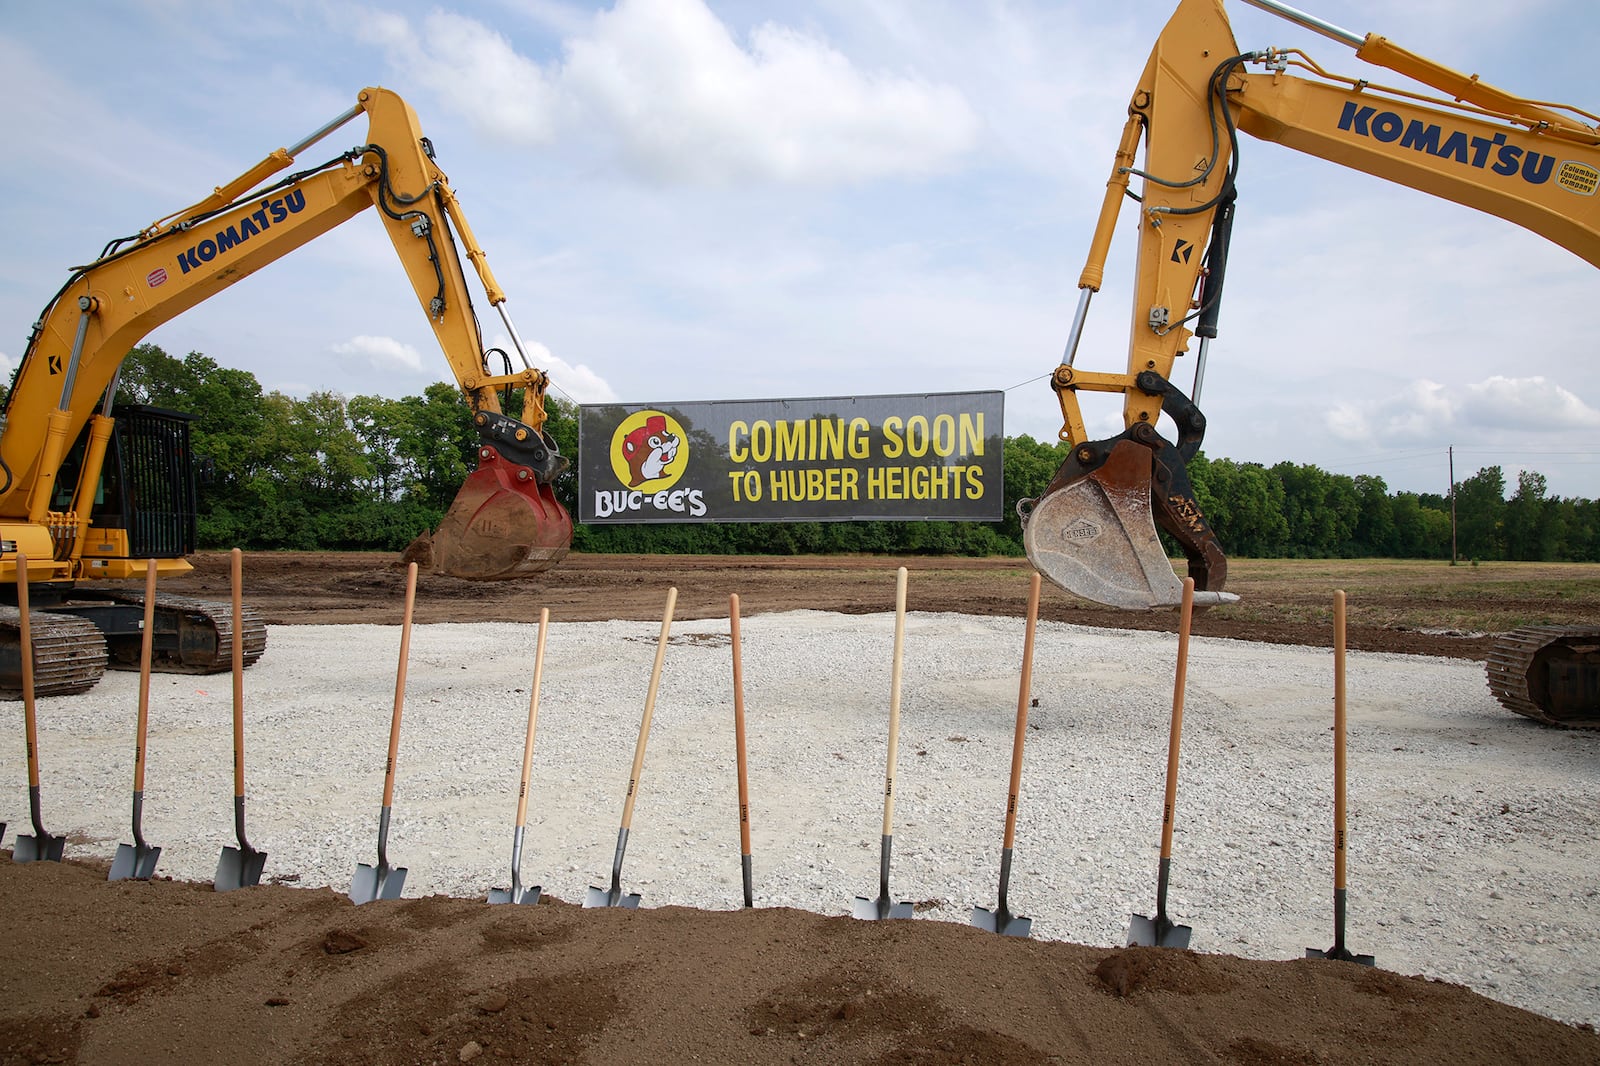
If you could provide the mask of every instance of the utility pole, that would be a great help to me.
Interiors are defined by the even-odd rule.
[[[1450,446],[1447,451],[1449,462],[1451,521],[1452,536],[1451,545],[1451,565],[1456,566],[1458,557],[1457,553],[1456,500],[1456,485],[1453,470],[1453,446]]]

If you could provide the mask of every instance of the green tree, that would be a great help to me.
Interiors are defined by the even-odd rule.
[[[1241,464],[1225,458],[1210,459],[1201,453],[1189,464],[1189,471],[1196,499],[1224,550],[1230,554],[1265,557],[1281,554],[1289,536],[1282,483],[1260,464]]]
[[[1370,475],[1359,475],[1354,479],[1353,486],[1359,502],[1359,511],[1354,537],[1353,554],[1359,556],[1393,557],[1399,554],[1400,535],[1395,516],[1395,499],[1389,495],[1383,478]]]
[[[415,472],[411,490],[426,504],[443,512],[449,506],[467,475],[477,464],[477,437],[471,423],[470,413],[458,388],[441,382],[427,387],[421,397],[409,396],[400,401],[405,405],[405,433],[398,450]]]
[[[1543,475],[1527,471],[1518,471],[1518,487],[1504,507],[1503,533],[1506,555],[1508,559],[1529,561],[1543,558],[1541,541],[1546,527],[1550,501],[1546,499],[1547,483]]]
[[[1351,478],[1340,475],[1333,475],[1313,465],[1281,462],[1272,467],[1272,472],[1283,483],[1285,513],[1289,527],[1289,551],[1291,555],[1310,557],[1336,557],[1352,553],[1362,502]]]
[[[1017,552],[1022,551],[1022,524],[1015,508],[1019,500],[1036,498],[1042,495],[1058,469],[1070,454],[1066,444],[1037,442],[1027,434],[1006,440],[1003,447],[1002,462],[1003,491],[1001,519],[998,530],[999,536],[1014,544]]]
[[[1450,519],[1447,511],[1426,503],[1427,497],[1401,492],[1393,497],[1391,511],[1395,529],[1393,555],[1404,558],[1448,558],[1450,549]],[[1432,500],[1439,501],[1443,498],[1435,496]]]
[[[367,490],[378,500],[387,502],[399,500],[407,483],[408,465],[399,454],[399,446],[406,429],[404,422],[404,407],[400,401],[376,396],[355,396],[348,401],[347,411],[352,429],[359,439],[371,473]]]
[[[1505,559],[1505,478],[1500,466],[1489,466],[1456,485],[1457,542],[1460,555],[1465,558],[1489,560]]]

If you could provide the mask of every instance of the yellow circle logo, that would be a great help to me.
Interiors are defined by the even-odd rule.
[[[668,489],[678,481],[687,467],[688,449],[685,432],[676,420],[660,411],[646,410],[635,413],[622,421],[613,434],[610,452],[611,466],[618,480],[629,489],[652,492]]]

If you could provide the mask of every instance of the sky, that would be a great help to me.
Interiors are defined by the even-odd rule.
[[[0,370],[11,375],[32,324],[73,267],[341,115],[369,84],[395,90],[413,106],[508,299],[505,307],[557,395],[584,404],[1005,390],[1005,433],[1054,441],[1062,419],[1047,377],[1060,360],[1078,298],[1077,284],[1131,89],[1176,0],[790,0],[621,0],[600,4],[526,0],[401,1],[380,7],[315,0],[104,0],[73,8],[0,0],[0,75],[9,193],[0,204]],[[1238,209],[1220,337],[1211,344],[1200,403],[1210,422],[1205,453],[1242,462],[1306,462],[1338,474],[1382,476],[1390,491],[1448,492],[1452,451],[1457,481],[1488,465],[1544,473],[1550,495],[1600,498],[1600,345],[1588,312],[1600,307],[1600,272],[1570,253],[1507,222],[1268,143],[1241,138]],[[195,350],[287,394],[412,395],[452,376],[376,216],[369,211],[157,329],[148,338],[176,357]],[[1600,48],[1600,9],[1592,1],[1304,0],[1297,6],[1356,34],[1374,33],[1516,94],[1600,111],[1589,60]],[[1135,232],[1131,204],[1122,213],[1103,289],[1094,299],[1076,364],[1082,370],[1125,370]],[[1338,44],[1237,1],[1227,7],[1241,49],[1297,45],[1333,71],[1398,83]],[[298,156],[308,166],[365,141],[360,118]],[[1092,436],[1121,431],[1120,404],[1084,398]],[[476,303],[489,343],[510,344],[481,293]],[[1181,389],[1192,385],[1192,353],[1173,370]]]

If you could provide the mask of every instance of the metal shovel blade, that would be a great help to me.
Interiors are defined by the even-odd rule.
[[[1352,962],[1362,965],[1375,966],[1375,959],[1374,955],[1354,954],[1345,947],[1347,892],[1344,888],[1336,888],[1334,895],[1334,923],[1335,943],[1326,951],[1307,948],[1304,956],[1309,959],[1316,958]]]
[[[913,917],[913,906],[909,903],[894,903],[890,896],[889,887],[892,853],[892,834],[886,831],[882,836],[880,859],[880,893],[877,899],[855,896],[852,912],[854,917],[865,920],[908,919]],[[887,830],[889,803],[886,799],[886,810],[885,821]]]
[[[25,863],[37,861],[48,861],[59,862],[63,860],[65,838],[61,836],[53,836],[41,830],[35,835],[18,835],[13,851],[13,861],[17,863]]]
[[[1007,908],[1000,907],[992,911],[986,908],[974,906],[970,923],[977,928],[1007,936],[1030,937],[1032,918],[1012,915]]]
[[[359,905],[381,899],[395,899],[400,898],[407,872],[406,868],[393,867],[384,862],[376,866],[363,863],[357,866],[348,895],[353,904]]]
[[[489,904],[537,904],[541,897],[542,890],[541,886],[534,886],[526,889],[519,884],[514,883],[510,889],[490,888],[487,900]]]
[[[860,919],[871,920],[896,919],[911,919],[914,915],[913,905],[908,902],[894,903],[886,896],[881,896],[876,900],[857,896],[853,902],[853,916]]]
[[[119,844],[108,877],[109,882],[126,879],[148,880],[152,877],[161,852],[161,847],[139,844]]]
[[[1151,497],[1152,458],[1149,449],[1131,441],[1118,441],[1103,464],[1036,501],[1024,525],[1024,545],[1031,564],[1054,583],[1088,600],[1123,609],[1173,608],[1182,602],[1182,588],[1156,532]],[[1198,606],[1237,602],[1236,594],[1199,591],[1194,601]]]
[[[1191,927],[1175,924],[1164,916],[1152,918],[1136,914],[1131,916],[1128,946],[1147,946],[1186,949],[1189,945],[1192,932]]]
[[[1326,959],[1352,962],[1366,966],[1375,966],[1375,956],[1368,954],[1354,954],[1342,947],[1336,945],[1324,951],[1316,949],[1306,949],[1305,958],[1310,959]]]
[[[589,886],[583,906],[587,908],[619,907],[627,909],[637,909],[641,898],[639,893],[623,894],[618,886],[608,889]]]
[[[243,887],[259,885],[267,857],[267,853],[248,847],[243,848],[226,846],[221,851],[214,879],[214,890],[220,892],[232,891]]]

